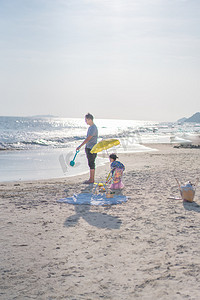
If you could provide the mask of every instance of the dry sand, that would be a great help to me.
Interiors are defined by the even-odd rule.
[[[125,185],[123,193],[129,197],[128,202],[121,205],[105,207],[58,204],[56,200],[85,190],[89,191],[90,187],[83,185],[83,180],[88,179],[86,175],[71,178],[43,181],[8,183],[0,184],[1,226],[0,238],[1,242],[1,260],[0,299],[77,299],[200,299],[200,187],[196,190],[195,203],[187,203],[180,200],[167,199],[170,195],[180,196],[174,176],[178,177],[183,182],[189,179],[193,181],[198,177],[200,169],[200,154],[199,149],[175,149],[169,145],[151,145],[159,151],[144,153],[120,155],[120,160],[125,164],[126,168],[123,181]],[[96,180],[102,181],[107,176],[109,165],[98,168],[96,174]]]

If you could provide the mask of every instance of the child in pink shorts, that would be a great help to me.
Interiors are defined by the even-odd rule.
[[[112,189],[123,189],[124,185],[121,180],[122,179],[123,171],[125,170],[125,166],[119,161],[116,161],[117,158],[116,154],[112,154],[108,156],[110,157],[109,158],[111,163],[111,167],[112,183],[109,188]]]

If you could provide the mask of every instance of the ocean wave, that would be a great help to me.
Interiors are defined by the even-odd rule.
[[[84,140],[88,128],[82,119],[47,118],[37,118],[5,117],[0,117],[0,150],[19,150],[36,149],[45,147],[54,148],[74,148]],[[199,134],[199,130],[192,125],[182,125],[167,123],[162,123],[142,121],[120,120],[101,120],[96,120],[96,124],[99,130],[99,139],[117,138],[122,140],[125,144],[142,143],[148,141],[148,143],[161,142],[164,140],[170,140],[170,136],[176,136],[180,138],[184,138],[182,134],[193,133]],[[189,140],[195,136],[190,136]],[[197,140],[196,135],[195,138]]]
[[[20,140],[16,142],[15,140],[12,142],[1,142],[0,145],[0,150],[22,150],[26,149],[26,150],[35,148],[36,147],[44,147],[63,148],[67,148],[78,141],[84,140],[85,136],[76,136],[72,137],[62,137],[64,138],[56,137],[48,139],[25,140]]]

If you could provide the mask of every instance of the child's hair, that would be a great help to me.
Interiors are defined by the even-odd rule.
[[[109,158],[116,160],[118,158],[116,154],[113,153],[109,155]]]
[[[91,119],[93,122],[93,117],[94,119],[93,115],[92,115],[89,113],[88,112],[85,116],[86,119]]]

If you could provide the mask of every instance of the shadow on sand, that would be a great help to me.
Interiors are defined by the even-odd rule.
[[[98,228],[118,229],[119,229],[122,223],[121,219],[120,218],[116,216],[112,216],[105,213],[95,212],[91,212],[90,209],[91,205],[74,205],[76,214],[67,218],[63,225],[66,227],[71,227],[76,226],[76,225],[81,217],[82,218],[89,224]]]
[[[183,205],[185,209],[186,210],[190,211],[194,211],[198,213],[200,213],[200,205],[195,202],[191,202],[183,201]]]
[[[122,223],[121,219],[120,218],[116,216],[112,216],[108,214],[99,212],[94,212],[90,211],[91,205],[74,205],[75,211],[77,213],[67,218],[63,225],[66,227],[71,227],[76,226],[76,225],[81,217],[82,218],[89,224],[98,228],[117,229],[119,229]],[[92,186],[88,186],[83,189],[82,188],[82,192],[91,192],[93,188]]]

